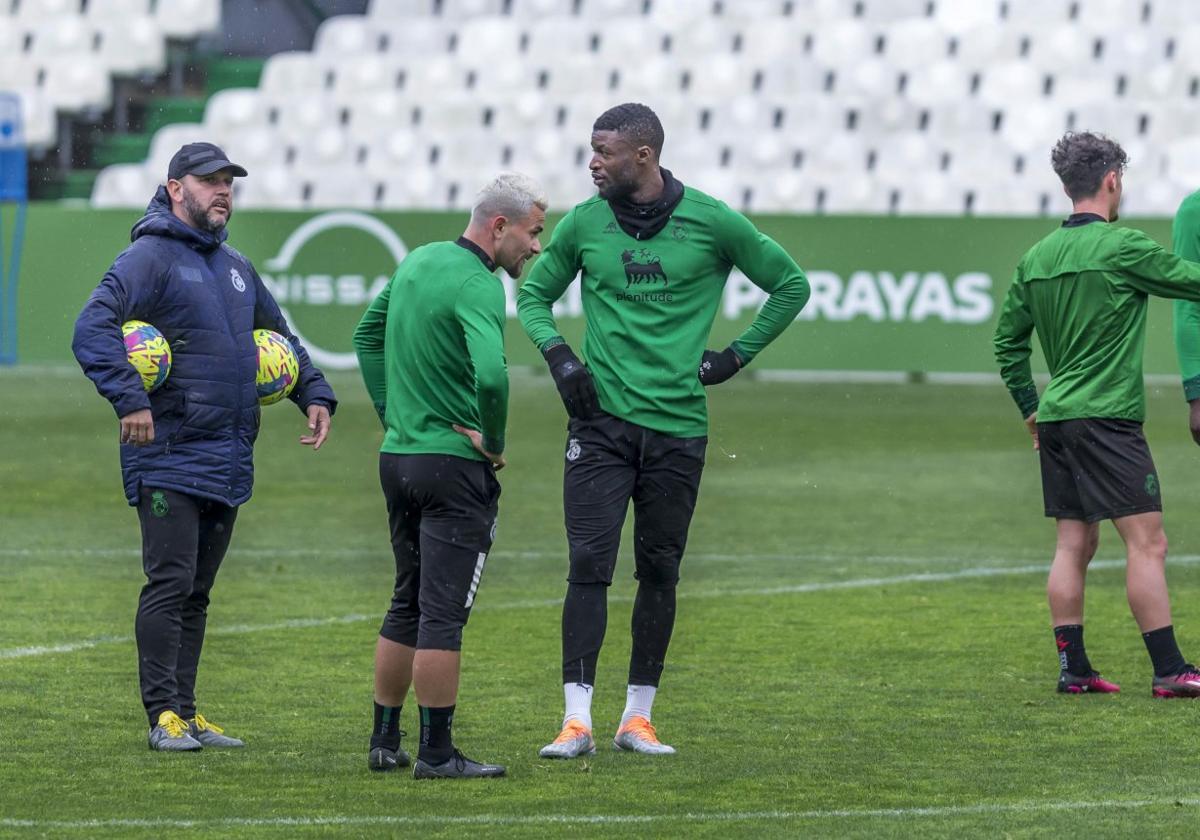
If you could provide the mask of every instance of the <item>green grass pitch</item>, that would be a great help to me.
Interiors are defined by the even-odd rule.
[[[147,751],[131,633],[140,578],[136,518],[120,497],[115,418],[78,372],[16,369],[0,378],[0,837],[306,837],[349,836],[796,837],[1127,836],[1193,831],[1200,808],[1192,759],[1200,705],[1151,700],[1149,662],[1124,601],[1119,540],[1107,524],[1089,587],[1088,638],[1092,661],[1126,690],[1116,697],[1062,697],[1053,693],[1056,664],[1042,587],[1054,529],[1042,516],[1036,461],[1016,412],[1001,387],[778,384],[739,378],[710,392],[712,421],[707,470],[683,568],[677,628],[654,718],[661,734],[680,754],[659,759],[615,753],[609,746],[623,703],[633,580],[628,540],[619,563],[594,707],[599,754],[585,761],[551,763],[536,756],[560,724],[559,603],[565,584],[565,540],[560,518],[564,415],[548,376],[515,376],[498,536],[467,631],[456,737],[467,754],[508,764],[507,780],[418,784],[406,773],[373,775],[365,767],[375,633],[390,593],[391,565],[376,469],[379,426],[356,377],[334,377],[342,401],[327,448],[314,455],[297,444],[303,419],[289,404],[265,409],[255,496],[242,510],[230,555],[217,580],[199,685],[200,711],[249,742],[245,751],[172,756]],[[1162,477],[1174,563],[1170,571],[1176,625],[1186,654],[1200,655],[1200,451],[1189,438],[1178,387],[1150,388],[1148,433]],[[410,697],[403,725],[415,734],[415,701]]]

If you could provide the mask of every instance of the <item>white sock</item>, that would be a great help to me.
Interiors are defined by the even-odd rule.
[[[627,690],[627,703],[621,719],[621,726],[632,716],[640,716],[650,720],[652,707],[657,689],[655,686],[629,684]]]
[[[581,683],[565,683],[563,687],[565,699],[564,727],[569,720],[576,720],[590,730],[592,726],[591,705],[593,686]]]

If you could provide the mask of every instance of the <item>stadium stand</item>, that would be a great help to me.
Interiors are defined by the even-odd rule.
[[[16,92],[22,100],[26,144],[35,148],[53,145],[57,138],[56,113],[110,108],[113,96],[112,77],[162,73],[166,66],[166,42],[172,38],[187,38],[218,27],[220,0],[93,0],[21,0],[0,0],[0,89]]]
[[[1068,128],[1110,132],[1132,156],[1126,212],[1167,215],[1200,180],[1200,77],[1190,59],[1200,45],[1200,27],[1166,0],[410,0],[373,0],[365,15],[337,15],[321,24],[312,50],[270,56],[257,89],[226,90],[209,99],[199,125],[162,127],[146,163],[111,167],[95,183],[96,206],[141,206],[162,175],[165,149],[202,136],[225,145],[255,176],[238,184],[241,207],[464,208],[485,178],[500,167],[523,168],[546,182],[554,207],[565,207],[591,193],[585,168],[591,120],[609,105],[635,98],[657,109],[668,130],[667,162],[687,181],[711,190],[743,210],[767,212],[1059,215],[1069,207],[1047,166],[1048,148]],[[82,16],[63,26],[43,9],[73,7],[76,0],[21,0],[10,23],[36,44],[44,38],[103,65],[105,51],[84,46],[97,26]],[[50,65],[22,83],[76,107],[102,98],[100,89],[63,80]],[[142,0],[90,0],[157,27],[160,15],[141,16]],[[0,74],[26,72],[0,63]]]

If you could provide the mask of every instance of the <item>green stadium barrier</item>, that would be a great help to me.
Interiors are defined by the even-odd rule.
[[[994,373],[990,338],[1000,304],[1021,253],[1058,223],[1050,219],[759,216],[754,222],[781,243],[808,273],[814,294],[798,322],[755,361],[755,369]],[[238,212],[232,222],[230,243],[253,260],[314,356],[329,368],[353,363],[350,334],[359,316],[406,250],[433,240],[457,237],[464,227],[465,213],[259,212]],[[139,213],[44,203],[30,206],[18,307],[19,361],[38,363],[69,362],[72,324],[89,293],[123,246]],[[711,346],[723,347],[748,324],[763,296],[743,278],[732,276],[712,331]],[[1146,371],[1163,374],[1175,373],[1169,302],[1155,301],[1150,316]],[[510,364],[531,364],[539,359],[516,320],[511,301],[508,340]],[[569,341],[579,339],[578,295],[567,295],[560,322]],[[1170,221],[1162,219],[1130,223],[1169,245]],[[514,283],[505,278],[511,296]]]

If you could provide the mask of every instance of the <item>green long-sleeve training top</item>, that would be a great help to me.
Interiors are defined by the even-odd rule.
[[[573,207],[554,229],[551,240],[518,294],[518,316],[533,342],[542,350],[562,341],[551,309],[580,271],[586,328],[581,355],[594,378],[601,407],[609,414],[662,433],[680,437],[707,435],[707,404],[697,372],[728,275],[734,266],[770,295],[755,319],[731,346],[746,365],[793,321],[810,297],[806,275],[780,245],[757,230],[749,220],[720,201],[688,186],[666,227],[652,238],[639,240],[623,232],[607,202],[597,196]]]
[[[456,242],[435,242],[415,249],[402,261],[391,280],[366,311],[355,330],[353,340],[365,385],[387,430],[380,451],[395,454],[446,454],[485,461],[466,437],[452,430],[454,424],[482,432],[484,449],[495,454],[503,453],[509,386],[504,347],[505,297],[502,283],[476,253]]]
[[[1200,398],[1200,304],[1190,300],[1175,300],[1174,305],[1174,340],[1182,378],[1185,397],[1188,401]],[[1200,192],[1196,192],[1184,199],[1176,213],[1173,226],[1173,250],[1176,255],[1192,262],[1200,262]]]
[[[1115,227],[1096,216],[1080,213],[1032,247],[1019,262],[1000,314],[994,337],[995,356],[1003,378],[1024,418],[1036,411],[1039,423],[1091,417],[1144,421],[1145,399],[1142,368],[1148,295],[1200,301],[1200,266],[1169,253],[1141,231]],[[1035,329],[1052,378],[1039,402],[1030,367],[1031,335]]]

